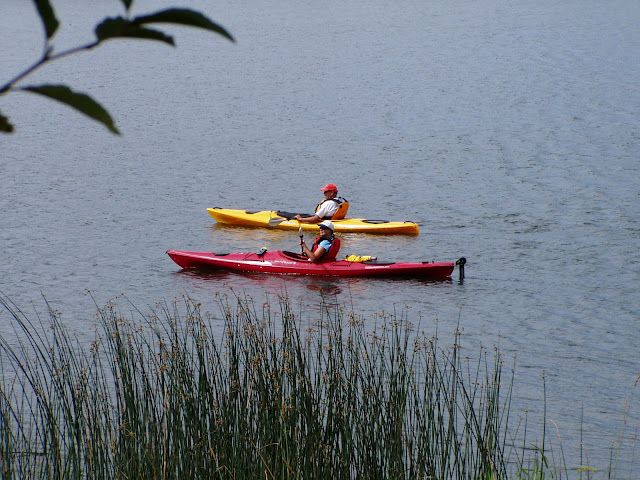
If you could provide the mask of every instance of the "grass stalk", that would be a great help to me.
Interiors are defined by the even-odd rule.
[[[388,478],[393,479],[496,479],[509,477],[508,416],[513,380],[502,390],[502,359],[498,352],[481,351],[477,363],[463,356],[459,332],[455,333],[453,347],[441,348],[437,338],[425,334],[409,322],[407,310],[381,313],[372,329],[363,319],[335,304],[324,303],[318,311],[294,313],[290,300],[281,297],[276,305],[265,303],[259,311],[250,299],[221,295],[218,315],[203,314],[198,303],[188,298],[171,306],[162,304],[149,315],[134,308],[129,319],[119,314],[113,304],[98,309],[99,330],[87,351],[65,329],[58,314],[51,309],[48,322],[33,323],[4,297],[0,301],[14,319],[18,341],[0,338],[0,365],[3,375],[0,393],[0,464],[3,478],[225,479],[248,478],[283,479],[309,478],[322,479]]]

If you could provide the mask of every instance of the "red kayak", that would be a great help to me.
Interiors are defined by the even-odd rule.
[[[412,277],[434,279],[449,279],[456,264],[451,263],[419,262],[421,263],[368,261],[356,262],[344,260],[328,260],[323,262],[313,263],[306,256],[286,251],[270,251],[254,253],[239,253],[217,254],[209,252],[197,252],[170,250],[166,252],[181,268],[220,269],[244,272],[299,275],[351,277]]]

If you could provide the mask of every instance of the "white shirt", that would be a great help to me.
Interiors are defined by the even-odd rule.
[[[325,217],[332,217],[335,212],[337,211],[338,207],[338,202],[331,199],[329,200],[324,200],[318,208],[315,214],[322,219]]]

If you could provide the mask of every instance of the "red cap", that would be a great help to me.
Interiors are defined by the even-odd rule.
[[[332,183],[329,183],[322,188],[321,187],[321,191],[325,192],[328,191],[333,191],[337,193],[338,191],[337,187],[336,185]]]

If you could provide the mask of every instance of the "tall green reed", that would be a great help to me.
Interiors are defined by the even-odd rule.
[[[481,350],[475,362],[465,356],[456,331],[452,347],[440,348],[438,338],[425,334],[407,320],[407,311],[382,313],[372,323],[341,307],[324,303],[319,310],[295,312],[288,298],[257,306],[247,298],[220,296],[220,314],[202,314],[199,304],[187,298],[181,304],[161,305],[149,315],[133,310],[128,320],[111,305],[97,309],[99,330],[87,350],[66,330],[57,313],[50,309],[48,321],[32,322],[5,298],[1,300],[17,326],[15,339],[0,338],[3,380],[0,395],[0,466],[3,478],[125,478],[129,479],[240,478],[387,478],[410,479],[443,478],[507,478],[509,474],[508,418],[512,380],[503,387],[501,354]]]

